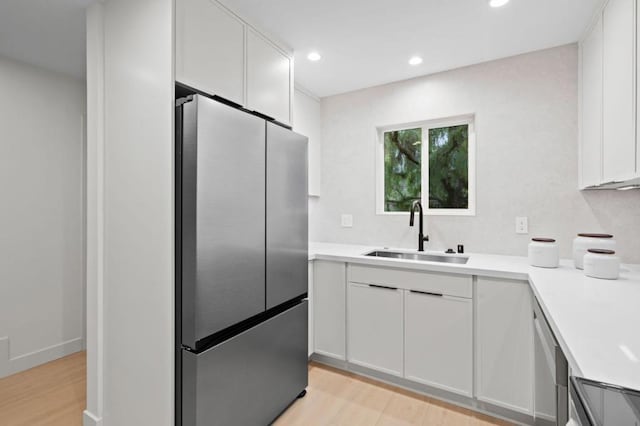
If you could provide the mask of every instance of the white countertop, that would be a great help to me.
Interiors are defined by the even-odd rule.
[[[620,280],[602,280],[586,277],[581,270],[576,270],[571,260],[562,260],[559,269],[531,268],[526,257],[507,256],[467,253],[461,256],[469,256],[468,264],[447,264],[363,256],[368,252],[383,248],[369,246],[326,243],[310,243],[309,260],[328,260],[443,272],[455,272],[481,276],[528,280],[535,295],[575,375],[640,391],[640,265],[622,265]],[[405,248],[397,251],[412,251]]]

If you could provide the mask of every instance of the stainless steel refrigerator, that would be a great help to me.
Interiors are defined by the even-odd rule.
[[[299,396],[303,395],[307,384],[307,225],[307,138],[279,125],[242,110],[200,95],[191,95],[178,101],[176,111],[176,423],[184,426],[225,425],[268,425]]]

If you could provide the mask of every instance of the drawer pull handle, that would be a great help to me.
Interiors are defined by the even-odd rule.
[[[397,290],[397,288],[388,286],[379,285],[369,284],[369,287],[382,289],[391,290]]]
[[[411,293],[414,293],[426,295],[439,297],[443,297],[443,294],[439,293],[427,292],[414,290],[410,290]]]

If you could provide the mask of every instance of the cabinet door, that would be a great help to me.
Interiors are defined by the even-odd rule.
[[[212,95],[217,95],[241,105],[244,105],[244,24],[212,0],[176,0],[176,81],[180,82]]]
[[[314,268],[313,261],[308,261],[308,292],[309,308],[308,335],[308,354],[310,357],[313,353],[314,343],[314,320],[313,301],[314,299],[313,294],[313,290]]]
[[[405,378],[439,388],[472,397],[473,342],[472,325],[473,308],[471,299],[444,296],[409,291],[405,293]]]
[[[634,176],[636,155],[635,146],[635,124],[634,105],[635,101],[634,88],[634,66],[633,59],[635,18],[634,13],[634,0],[610,0],[604,10],[603,15],[603,147],[603,182],[622,181],[629,179]]]
[[[581,47],[582,61],[582,99],[581,140],[581,171],[582,175],[581,184],[582,188],[602,183],[602,93],[603,89],[602,74],[603,61],[602,42],[602,19],[600,18],[583,42]]]
[[[635,28],[636,32],[636,65],[636,132],[636,165],[635,176],[640,178],[640,96],[637,95],[640,91],[640,42],[638,41],[640,38],[640,5],[636,4],[636,24]]]
[[[247,90],[248,108],[273,118],[284,123],[290,123],[291,85],[291,59],[279,49],[251,29],[247,33]]]
[[[346,268],[345,263],[320,261],[316,260],[314,264],[313,293],[314,337],[314,352],[322,355],[344,360],[346,359],[345,346],[346,314]]]
[[[321,128],[321,108],[320,101],[297,89],[294,90],[293,117],[294,122],[293,127],[294,131],[309,137],[308,154],[308,193],[312,196],[320,196],[321,182],[321,137],[322,133]]]
[[[394,375],[403,376],[403,292],[398,289],[362,284],[349,283],[348,310],[348,360],[353,363]]]
[[[476,390],[478,399],[531,415],[533,406],[533,316],[531,296],[528,283],[524,282],[477,277],[476,336]]]

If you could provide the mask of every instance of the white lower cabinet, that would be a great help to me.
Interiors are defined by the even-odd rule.
[[[472,299],[459,298],[412,291],[405,291],[405,378],[414,381],[471,397],[473,390],[473,313]]]
[[[527,414],[533,414],[533,363],[534,359],[532,305],[532,297],[528,283],[523,281],[478,277],[476,292],[476,397],[481,400]]]
[[[402,376],[403,372],[403,291],[395,288],[363,284],[349,283],[348,308],[348,331],[347,336],[348,358],[349,362],[397,376]]]
[[[533,415],[534,363],[533,297],[527,281],[479,277],[474,281],[471,275],[417,271],[320,261],[315,261],[313,266],[314,352],[394,376],[528,415]]]
[[[309,299],[308,308],[308,356],[312,355],[314,351],[314,305],[313,290],[314,268],[313,261],[309,261],[308,264],[308,301]]]
[[[342,360],[346,359],[345,341],[346,321],[346,263],[332,262],[316,260],[313,266],[313,327],[314,353]]]

